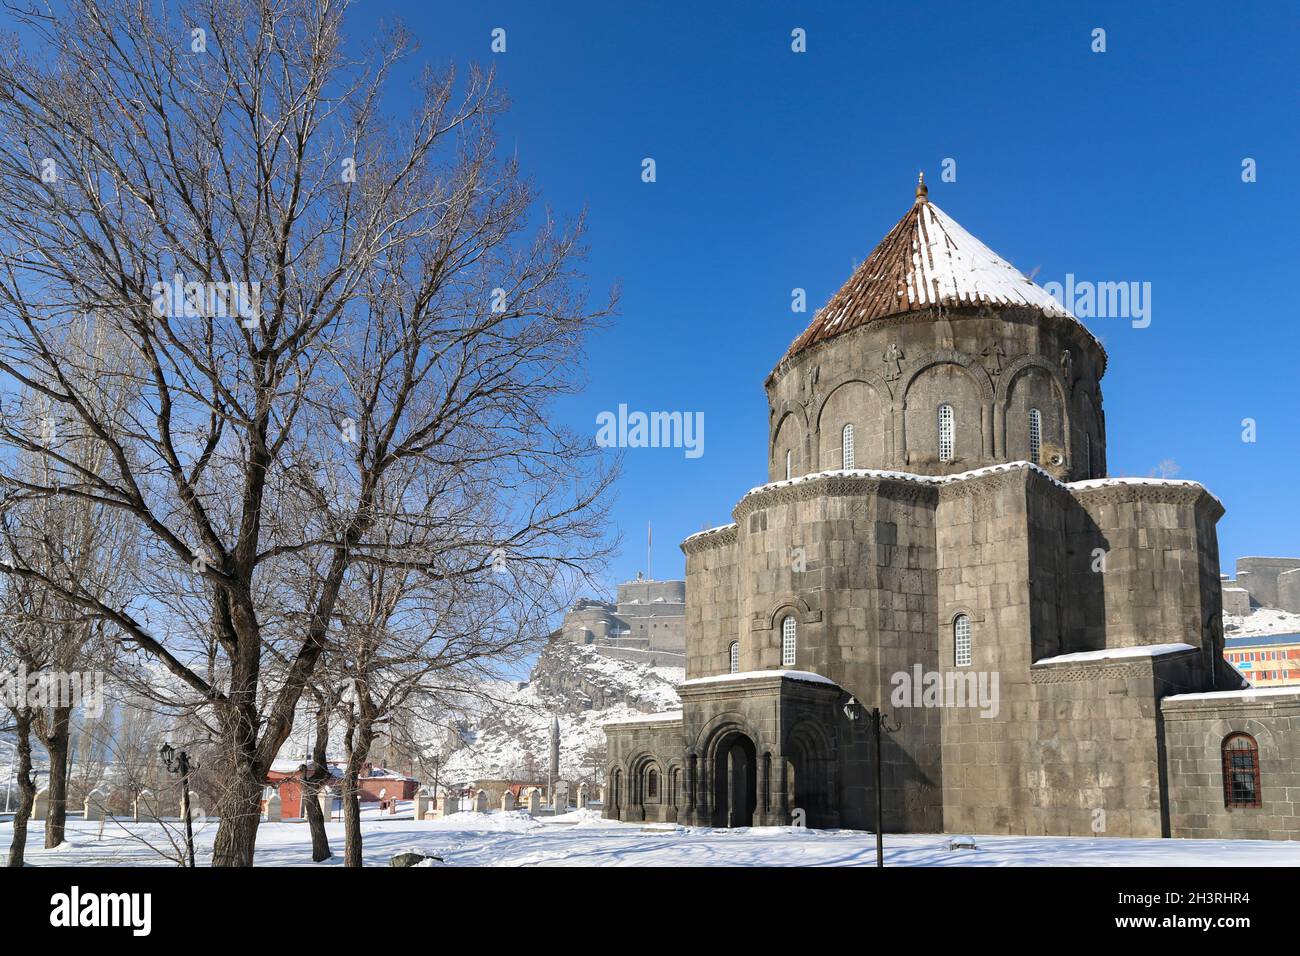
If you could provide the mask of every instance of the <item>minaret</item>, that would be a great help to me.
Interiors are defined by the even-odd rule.
[[[558,717],[553,715],[549,733],[550,756],[549,777],[549,796],[553,802],[555,798],[555,786],[558,778],[559,762],[559,745],[560,731]]]

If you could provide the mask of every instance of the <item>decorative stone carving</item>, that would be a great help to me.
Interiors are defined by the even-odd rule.
[[[882,359],[885,367],[884,376],[886,381],[896,381],[901,377],[903,362],[905,358],[904,353],[896,343],[891,343],[883,354]]]
[[[1002,361],[1006,354],[1000,341],[995,341],[983,349],[981,354],[986,361],[985,367],[991,377],[996,378],[1003,372]]]

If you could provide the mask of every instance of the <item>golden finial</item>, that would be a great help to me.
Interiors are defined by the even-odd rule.
[[[923,170],[918,175],[918,184],[916,190],[916,203],[928,202],[928,189],[925,183]]]

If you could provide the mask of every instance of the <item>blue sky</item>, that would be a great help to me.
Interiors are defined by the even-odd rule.
[[[1151,282],[1151,327],[1135,330],[1127,319],[1089,319],[1111,356],[1103,386],[1111,474],[1148,475],[1165,459],[1221,497],[1228,510],[1218,529],[1225,570],[1242,554],[1300,554],[1297,262],[1300,7],[1287,3],[1074,4],[654,3],[440,3],[370,0],[351,15],[362,37],[376,17],[399,17],[414,31],[429,62],[492,62],[515,104],[500,132],[557,212],[590,211],[590,274],[595,296],[617,280],[624,290],[618,319],[590,343],[587,389],[558,408],[566,424],[595,433],[595,414],[618,407],[705,413],[705,454],[689,460],[680,449],[629,449],[613,517],[625,540],[609,580],[623,580],[645,566],[645,523],[654,521],[656,577],[682,574],[681,538],[725,521],[742,493],[765,480],[766,405],[761,383],[785,348],[910,205],[917,169],[926,171],[931,199],[1006,259],[1043,282],[1065,278]],[[809,312],[791,313],[793,287],[807,289]],[[791,52],[791,29],[806,29],[807,53]],[[490,52],[491,30],[506,29],[507,52]],[[657,183],[640,181],[644,157],[656,159]],[[939,180],[944,158],[956,159],[957,182]],[[1241,441],[1243,418],[1257,420],[1257,442]],[[1256,160],[1258,182],[1242,183],[1242,160]],[[1106,53],[1092,53],[1092,30],[1106,29]]]

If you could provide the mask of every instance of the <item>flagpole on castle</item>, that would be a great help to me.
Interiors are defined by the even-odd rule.
[[[647,580],[653,580],[652,561],[652,531],[651,524],[648,520],[647,525]]]

